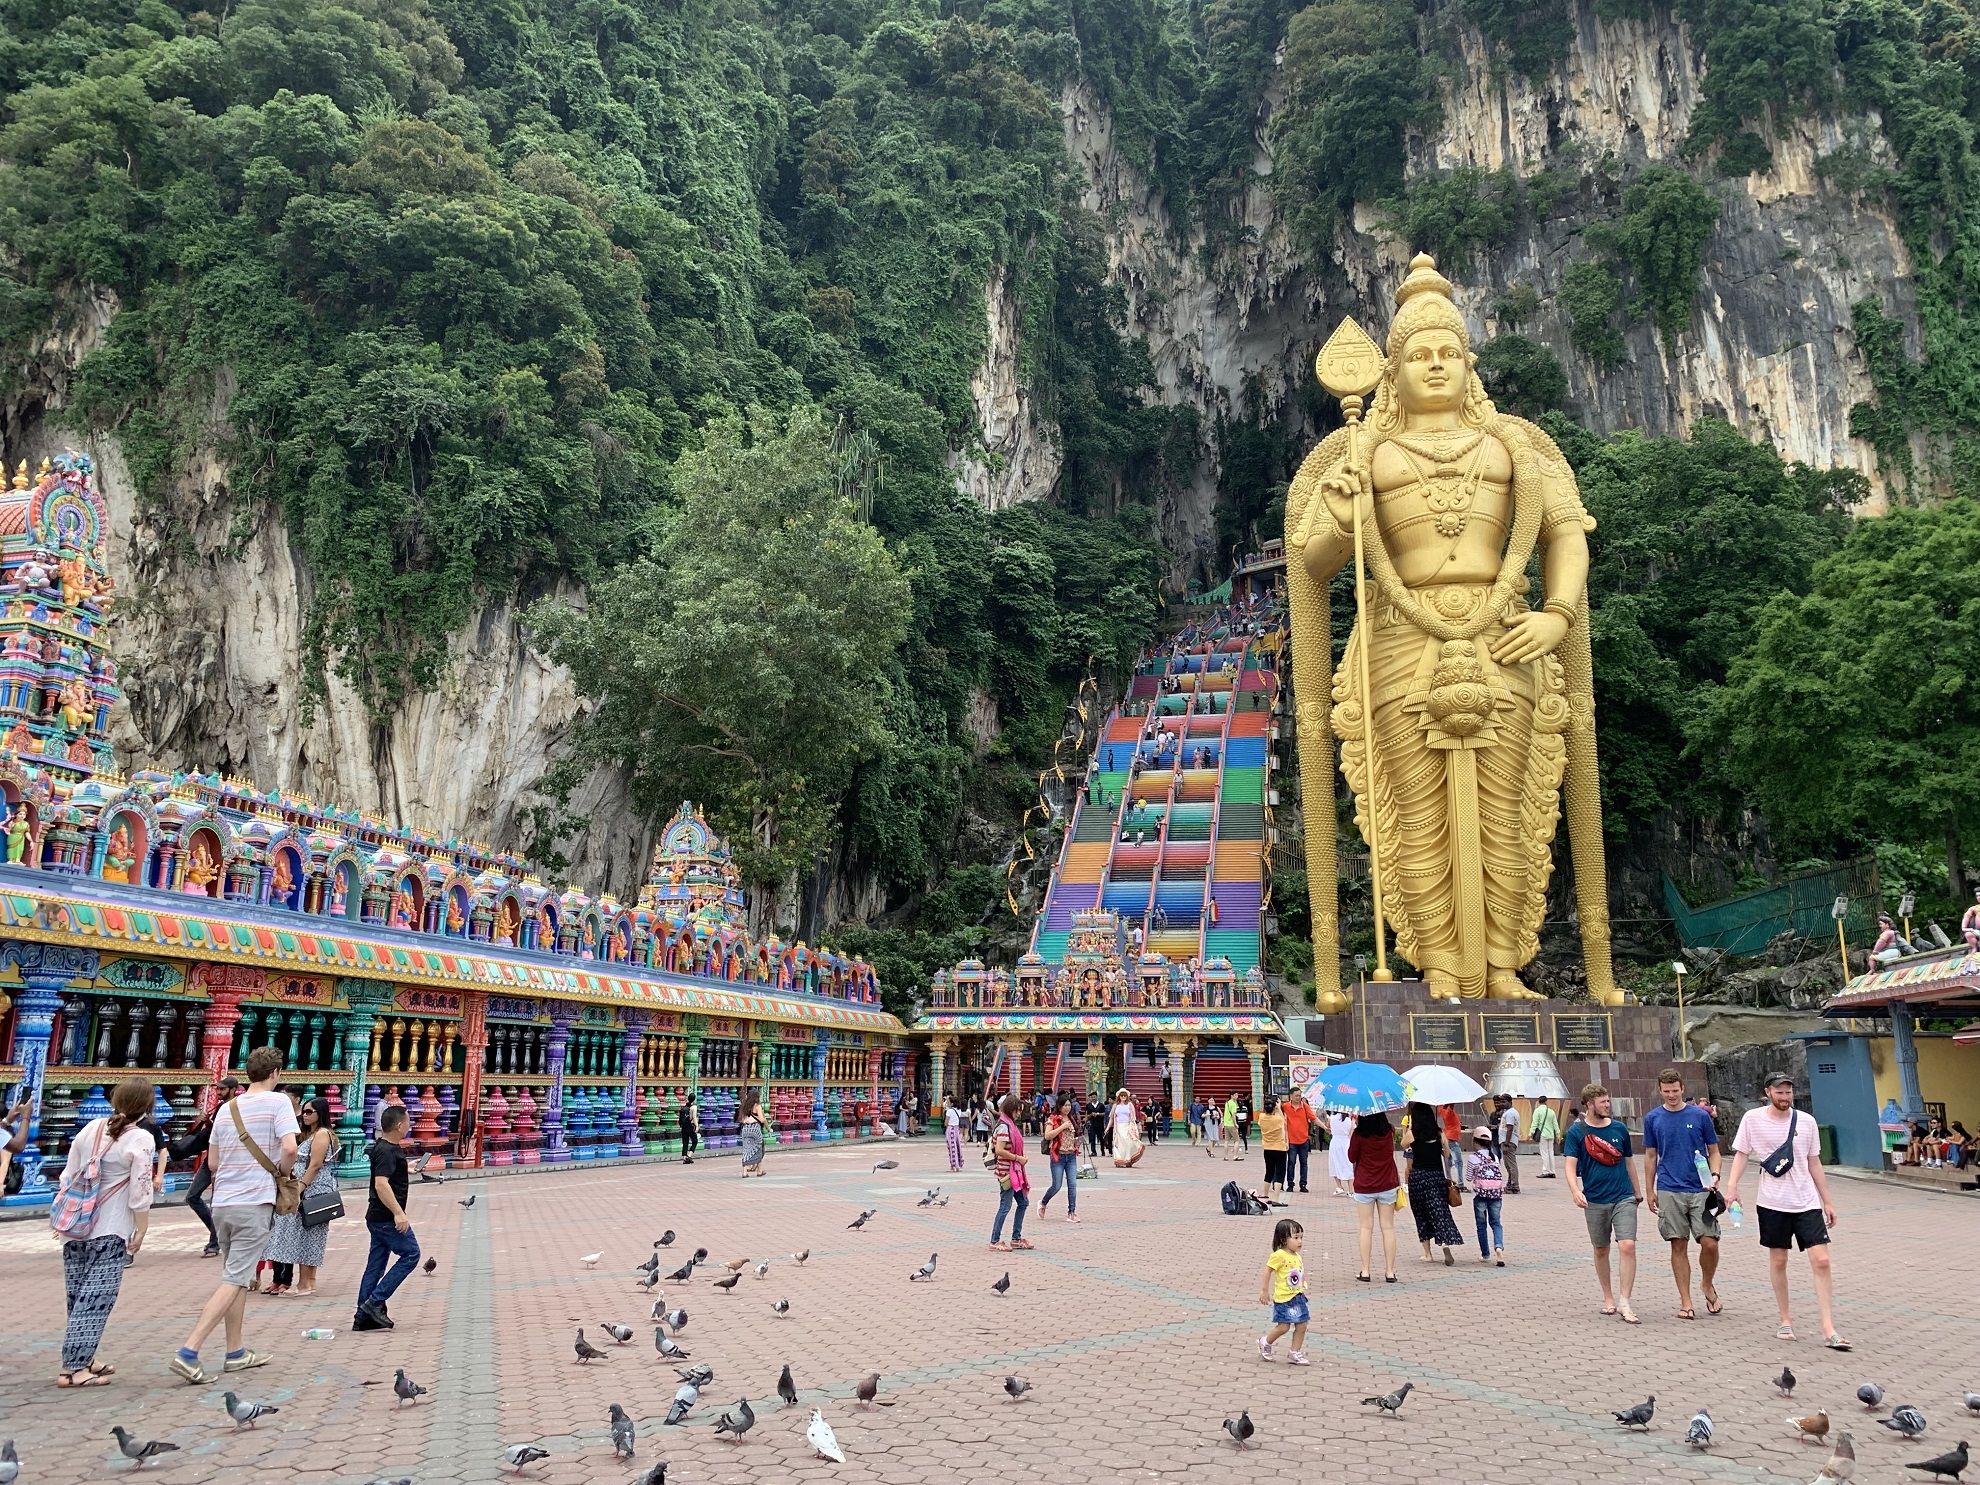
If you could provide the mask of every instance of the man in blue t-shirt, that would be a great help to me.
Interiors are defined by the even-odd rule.
[[[1626,1324],[1640,1324],[1630,1305],[1636,1269],[1637,1207],[1643,1200],[1628,1129],[1611,1118],[1612,1097],[1603,1085],[1591,1084],[1583,1088],[1580,1103],[1582,1114],[1569,1128],[1564,1144],[1564,1166],[1569,1187],[1577,1207],[1582,1207],[1604,1303],[1602,1313],[1618,1315]],[[1609,1250],[1612,1244],[1618,1248],[1618,1273],[1612,1289]]]
[[[1687,1102],[1680,1073],[1673,1067],[1659,1073],[1660,1106],[1644,1116],[1644,1183],[1651,1188],[1650,1209],[1658,1219],[1660,1235],[1670,1244],[1672,1269],[1680,1303],[1679,1318],[1694,1319],[1688,1244],[1694,1238],[1698,1241],[1700,1281],[1709,1313],[1717,1314],[1723,1309],[1714,1283],[1719,1254],[1719,1230],[1714,1203],[1708,1200],[1720,1181],[1721,1155],[1716,1127],[1707,1111]]]

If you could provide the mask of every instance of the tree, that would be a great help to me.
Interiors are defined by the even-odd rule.
[[[675,500],[650,521],[650,551],[595,585],[586,610],[549,600],[532,608],[529,623],[595,706],[581,722],[561,779],[570,781],[597,762],[613,762],[629,771],[635,805],[655,818],[683,797],[697,798],[735,844],[739,867],[756,887],[759,916],[772,921],[776,896],[793,872],[808,868],[830,840],[840,799],[858,763],[886,751],[890,662],[906,631],[910,605],[908,582],[882,540],[837,492],[829,432],[815,409],[799,408],[783,423],[762,410],[709,424],[703,448],[683,456],[674,469]]]
[[[1944,840],[1950,893],[1956,904],[1966,893],[1958,874],[1961,836],[1980,816],[1980,506],[1958,498],[1929,509],[1902,509],[1856,526],[1840,550],[1815,567],[1811,592],[1776,597],[1761,613],[1751,648],[1737,658],[1713,708],[1714,729],[1728,751],[1728,766],[1782,832],[1816,843],[1839,839]]]

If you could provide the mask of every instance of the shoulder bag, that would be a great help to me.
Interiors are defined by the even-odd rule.
[[[346,1214],[340,1193],[333,1182],[328,1190],[312,1193],[305,1190],[299,1201],[298,1214],[302,1226],[306,1228],[320,1227]],[[327,1163],[337,1158],[339,1151],[334,1142],[325,1158]]]
[[[1789,1128],[1786,1138],[1772,1153],[1758,1162],[1761,1168],[1767,1175],[1777,1178],[1785,1176],[1794,1165],[1796,1122],[1798,1118],[1798,1110],[1791,1110]]]
[[[295,1214],[300,1206],[302,1186],[300,1179],[292,1174],[284,1175],[246,1131],[237,1099],[229,1102],[228,1106],[237,1135],[243,1146],[257,1163],[273,1177],[275,1189],[274,1214],[278,1216]]]
[[[50,1209],[51,1229],[62,1240],[87,1240],[93,1236],[97,1213],[107,1196],[128,1184],[128,1177],[105,1191],[100,1188],[100,1168],[106,1149],[107,1124],[98,1120],[90,1155],[73,1180],[63,1178]]]

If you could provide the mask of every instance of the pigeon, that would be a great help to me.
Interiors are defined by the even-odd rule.
[[[602,1250],[588,1255],[581,1255],[580,1260],[587,1269],[595,1268],[598,1262],[603,1257]]]
[[[879,1399],[877,1395],[880,1378],[879,1373],[871,1373],[864,1378],[856,1385],[856,1396],[860,1404],[864,1406],[876,1403],[881,1406],[894,1406],[894,1399]]]
[[[506,1447],[501,1454],[502,1461],[519,1472],[534,1462],[549,1457],[549,1451],[538,1446],[526,1444],[518,1444]]]
[[[854,1230],[863,1228],[871,1217],[877,1214],[877,1209],[873,1210],[864,1210],[852,1223],[848,1224],[848,1230]]]
[[[418,1397],[427,1393],[428,1389],[412,1381],[402,1369],[397,1369],[393,1385],[397,1398],[402,1402],[413,1402],[416,1406]]]
[[[1691,1419],[1685,1441],[1694,1448],[1703,1451],[1711,1446],[1713,1434],[1713,1423],[1708,1410],[1702,1406]]]
[[[140,1442],[132,1438],[121,1425],[113,1427],[111,1433],[117,1438],[121,1452],[127,1457],[135,1461],[140,1468],[149,1460],[165,1452],[177,1452],[180,1446],[172,1443],[155,1440]]]
[[[665,1359],[689,1359],[692,1355],[683,1349],[670,1337],[666,1333],[664,1327],[655,1325],[655,1350]]]
[[[1826,1411],[1818,1411],[1814,1414],[1785,1420],[1789,1427],[1797,1432],[1798,1438],[1804,1441],[1811,1438],[1819,1441],[1826,1436],[1830,1428],[1830,1419]]]
[[[1010,1276],[1008,1270],[999,1281],[993,1282],[991,1289],[1001,1297],[1007,1296],[1010,1288]]]
[[[1914,1438],[1926,1431],[1927,1424],[1924,1415],[1917,1407],[1906,1404],[1894,1408],[1889,1419],[1881,1420],[1883,1426],[1908,1438]]]
[[[839,1463],[846,1463],[846,1458],[829,1424],[824,1418],[821,1410],[814,1408],[807,1431],[807,1439],[818,1456]]]
[[[938,1254],[931,1253],[929,1260],[917,1270],[909,1276],[911,1281],[932,1279],[935,1274]]]
[[[795,1406],[798,1396],[788,1363],[784,1363],[776,1389],[785,1407]]]
[[[660,1284],[660,1277],[656,1269],[644,1272],[636,1282],[636,1288],[645,1293],[650,1293]]]
[[[9,1438],[0,1443],[0,1485],[14,1485],[19,1475],[20,1463],[13,1438]]]
[[[1833,1485],[1837,1482],[1849,1480],[1854,1473],[1856,1461],[1853,1446],[1853,1433],[1843,1429],[1836,1440],[1829,1458],[1818,1473],[1814,1485]]]
[[[1980,1415],[1980,1393],[1968,1391],[1963,1394],[1963,1403],[1967,1411],[1972,1414]]]
[[[242,1424],[251,1428],[259,1417],[279,1412],[279,1407],[239,1398],[235,1393],[230,1391],[223,1394],[223,1405],[238,1429]]]
[[[677,1391],[664,1420],[665,1424],[671,1426],[680,1424],[698,1401],[699,1388],[693,1382],[684,1382]]]
[[[1856,1397],[1868,1409],[1873,1411],[1881,1405],[1884,1395],[1883,1389],[1875,1383],[1864,1383],[1856,1389]]]
[[[730,1273],[738,1273],[752,1262],[746,1257],[729,1261],[725,1266]]]
[[[1413,1382],[1405,1382],[1400,1388],[1380,1397],[1367,1397],[1362,1400],[1363,1406],[1375,1406],[1382,1412],[1395,1415],[1413,1388]]]
[[[872,1168],[873,1172],[898,1168],[899,1162],[894,1160],[889,1159],[876,1162]]]
[[[611,1435],[615,1450],[615,1458],[634,1458],[636,1435],[634,1421],[617,1402],[610,1405],[609,1416]]]
[[[1958,1480],[1969,1462],[1969,1447],[1967,1441],[1960,1441],[1954,1450],[1931,1459],[1905,1465],[1907,1469],[1927,1473],[1936,1479],[1948,1476]]]
[[[623,1345],[628,1343],[633,1338],[634,1332],[631,1327],[611,1322],[600,1322],[601,1328],[613,1339],[619,1344]]]
[[[741,1275],[737,1273],[715,1281],[713,1286],[726,1292],[733,1290],[739,1281]]]
[[[698,1265],[706,1262],[709,1256],[709,1251],[704,1247],[697,1247],[691,1256],[690,1262]]]
[[[1246,1449],[1255,1432],[1255,1427],[1246,1410],[1241,1412],[1237,1418],[1224,1420],[1223,1428],[1236,1443],[1241,1451]]]
[[[767,1277],[769,1266],[769,1260],[761,1260],[755,1267],[754,1272],[756,1278],[760,1280]]]
[[[1790,1398],[1798,1380],[1789,1367],[1784,1366],[1778,1377],[1774,1380],[1774,1384],[1781,1396]]]
[[[668,1229],[660,1238],[656,1240],[654,1245],[656,1249],[670,1246],[676,1239],[676,1232],[672,1229]]]
[[[636,1266],[634,1273],[656,1275],[659,1267],[659,1260],[658,1251],[649,1255],[648,1259],[640,1265]]]
[[[427,1258],[422,1266],[422,1271],[425,1275],[430,1277],[437,1269],[437,1257],[430,1257]]]
[[[1612,1416],[1625,1428],[1637,1428],[1647,1430],[1654,1414],[1655,1396],[1650,1394],[1645,1403],[1624,1410],[1612,1412]]]
[[[949,1203],[950,1199],[948,1195],[942,1195],[931,1204],[938,1208],[946,1207]]]
[[[799,1252],[789,1255],[790,1260],[801,1267],[808,1259],[810,1250],[808,1248]]]
[[[781,1318],[788,1315],[790,1308],[789,1298],[780,1298],[771,1305],[772,1313]]]
[[[934,1204],[939,1193],[939,1187],[929,1189],[924,1196],[916,1204],[918,1208],[930,1207]]]
[[[666,1485],[666,1476],[668,1468],[668,1461],[662,1460],[657,1462],[647,1474],[643,1476],[640,1485]]]
[[[1003,1388],[1013,1401],[1020,1400],[1024,1394],[1033,1388],[1031,1383],[1021,1380],[1015,1376],[1008,1376],[1004,1379]]]
[[[688,1262],[665,1276],[668,1281],[682,1283],[688,1282],[691,1278],[696,1262],[691,1258]]]
[[[465,1209],[473,1207],[478,1199],[478,1192],[465,1199],[457,1202],[457,1205]]]
[[[724,1413],[717,1421],[714,1431],[717,1435],[727,1434],[738,1443],[755,1423],[754,1413],[746,1397],[739,1399],[735,1409]]]
[[[577,1330],[574,1346],[578,1364],[583,1364],[606,1355],[586,1341],[583,1328]]]
[[[697,1389],[707,1386],[714,1378],[714,1371],[704,1363],[697,1363],[693,1367],[684,1369],[676,1368],[677,1379],[683,1382],[692,1383]]]

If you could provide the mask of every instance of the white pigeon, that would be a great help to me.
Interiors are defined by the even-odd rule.
[[[595,1268],[602,1256],[602,1250],[588,1255],[581,1255],[580,1260],[588,1269]]]
[[[501,1457],[504,1463],[519,1472],[531,1464],[541,1459],[549,1457],[549,1451],[538,1446],[527,1444],[517,1444],[506,1447],[502,1452]]]
[[[807,1431],[807,1439],[819,1456],[838,1463],[845,1463],[846,1459],[832,1429],[819,1410],[814,1408]]]

